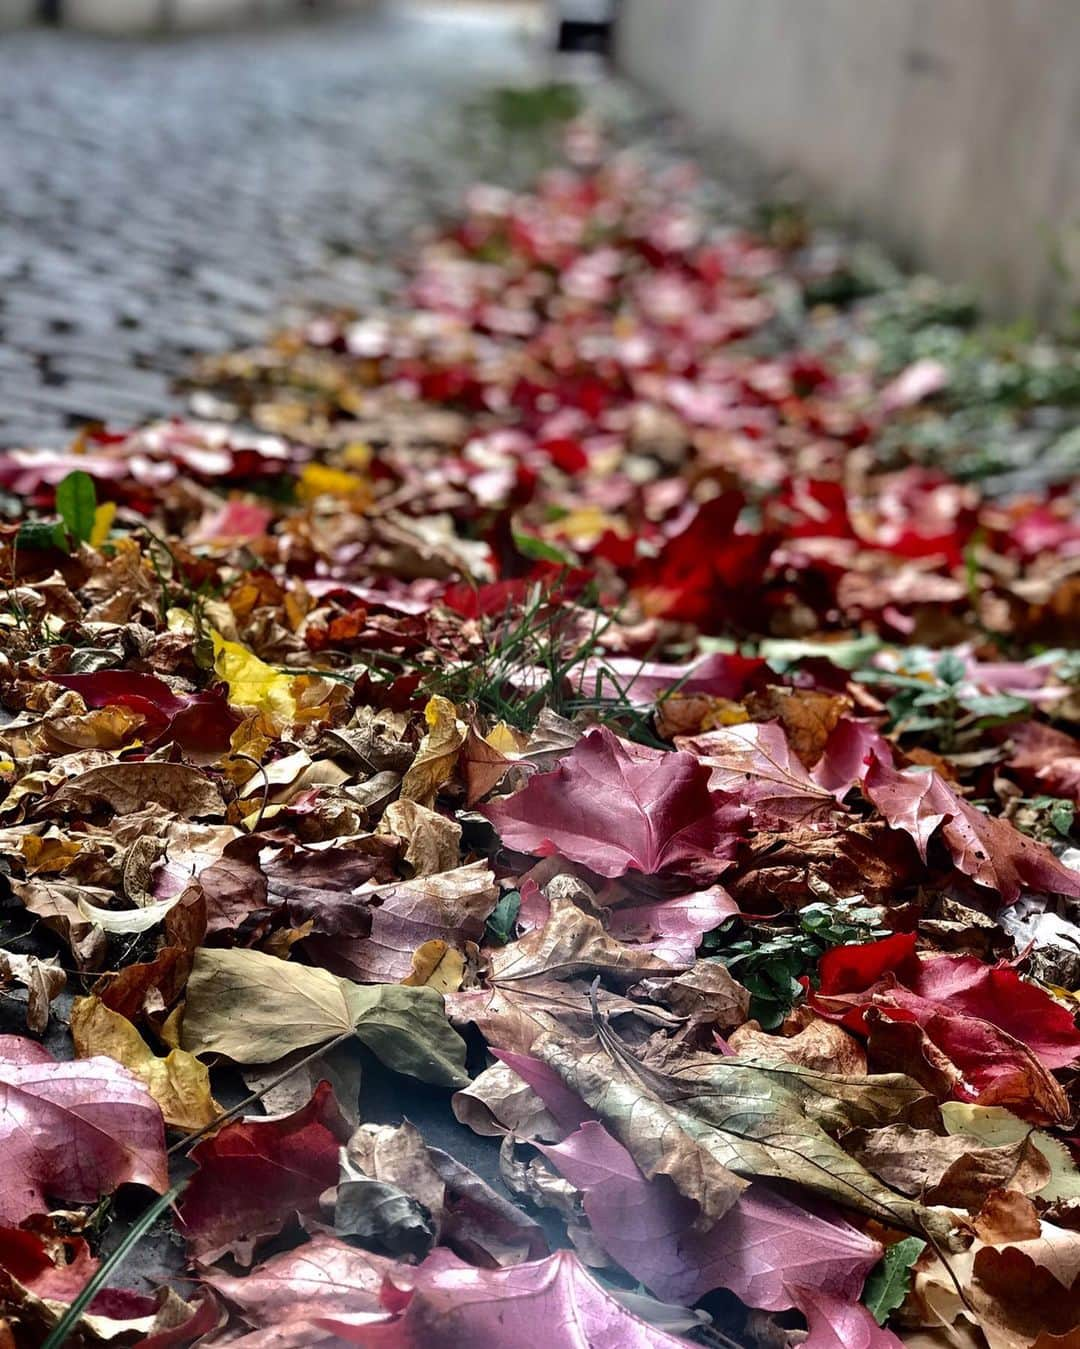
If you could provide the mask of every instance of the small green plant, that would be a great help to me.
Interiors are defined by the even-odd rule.
[[[56,547],[68,552],[77,544],[91,542],[99,516],[99,508],[94,480],[84,470],[75,470],[64,477],[57,486],[55,494],[57,521],[27,521],[22,524],[16,538],[17,545],[27,548],[43,548]]]
[[[495,122],[505,130],[517,132],[537,130],[567,122],[580,114],[583,105],[581,94],[573,85],[555,82],[530,88],[501,87],[491,92],[490,106]]]
[[[802,977],[814,974],[822,953],[835,946],[869,942],[890,935],[881,924],[881,912],[856,898],[810,904],[793,916],[793,926],[779,932],[774,921],[767,929],[743,928],[745,935],[729,940],[742,927],[740,919],[732,920],[706,938],[706,950],[723,946],[713,958],[726,966],[731,973],[751,994],[750,1015],[766,1030],[774,1030],[803,995]]]
[[[520,891],[512,890],[502,895],[486,922],[485,929],[485,938],[499,945],[505,945],[513,938],[521,903]]]
[[[617,723],[622,733],[640,742],[663,747],[650,728],[648,713],[632,703],[625,691],[625,681],[599,656],[601,637],[619,616],[593,607],[588,631],[580,635],[565,604],[554,599],[565,573],[549,588],[538,584],[532,588],[522,609],[515,614],[508,609],[500,618],[483,620],[484,650],[470,660],[457,659],[449,651],[438,670],[425,669],[425,690],[445,696],[457,705],[470,705],[484,715],[524,731],[531,730],[544,708],[566,717],[586,712],[599,721]]]
[[[890,729],[898,735],[932,733],[946,753],[954,751],[966,732],[979,731],[1021,715],[1030,715],[1032,705],[1025,699],[1009,694],[981,694],[971,686],[965,664],[957,654],[950,651],[933,660],[930,653],[907,655],[904,671],[861,670],[852,675],[855,681],[870,685],[883,686],[894,691],[886,704],[890,718]]]
[[[1014,825],[1024,833],[1050,845],[1059,844],[1064,840],[1071,841],[1076,815],[1074,803],[1070,800],[1047,795],[1038,795],[1033,797],[1017,799],[1012,805],[1009,817]]]

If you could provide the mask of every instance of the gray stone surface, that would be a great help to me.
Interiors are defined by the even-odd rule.
[[[42,29],[5,33],[0,41],[0,444],[60,444],[87,418],[121,423],[183,406],[168,387],[193,356],[259,338],[290,299],[302,296],[323,304],[364,304],[389,277],[384,260],[407,248],[418,227],[451,207],[475,169],[453,143],[453,108],[491,85],[530,77],[543,63],[529,26],[530,6],[490,3],[482,5],[402,5],[270,26],[261,30],[157,41],[117,41]]]

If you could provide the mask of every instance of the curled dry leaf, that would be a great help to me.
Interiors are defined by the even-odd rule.
[[[172,1049],[163,1059],[154,1054],[132,1023],[95,997],[76,998],[71,1013],[71,1027],[76,1054],[80,1059],[104,1055],[127,1067],[145,1086],[160,1108],[166,1125],[188,1131],[196,1131],[211,1123],[222,1111],[212,1097],[208,1069],[184,1049]]]
[[[439,789],[449,780],[466,737],[467,727],[457,716],[457,710],[447,699],[436,696],[430,699],[425,708],[425,718],[428,729],[421,741],[414,758],[401,782],[401,799],[431,806]]]
[[[189,765],[154,761],[133,761],[103,765],[89,769],[69,781],[52,796],[52,804],[68,812],[91,811],[103,802],[117,814],[127,814],[143,809],[149,801],[188,818],[224,815],[225,803],[217,787],[204,773]]]
[[[1050,1178],[1050,1166],[1032,1139],[1025,1137],[1015,1144],[994,1148],[973,1147],[971,1140],[956,1136],[941,1137],[927,1130],[914,1129],[907,1125],[889,1125],[870,1130],[854,1130],[843,1138],[843,1147],[889,1186],[912,1197],[921,1197],[924,1202],[977,1211],[987,1193],[1000,1188],[1031,1195],[1041,1190]]]
[[[459,951],[440,940],[430,940],[419,946],[412,956],[412,973],[400,982],[407,986],[424,986],[432,988],[441,993],[455,992],[460,989],[464,978],[466,966],[464,957]]]
[[[728,1036],[728,1045],[736,1055],[745,1059],[760,1062],[786,1061],[817,1071],[850,1076],[865,1076],[867,1071],[866,1055],[858,1041],[839,1026],[811,1014],[796,1034],[767,1034],[753,1021],[747,1022]]]
[[[21,882],[12,880],[11,891],[25,908],[68,944],[79,967],[86,970],[97,970],[103,965],[107,947],[105,933],[81,910],[80,901],[85,898],[86,888],[64,882],[45,882],[41,881]],[[103,897],[106,892],[93,892]]]
[[[411,800],[403,799],[392,803],[386,808],[379,828],[401,839],[405,844],[404,860],[412,869],[412,874],[422,877],[453,869],[459,861],[461,825]]]
[[[678,968],[643,948],[629,946],[610,937],[598,918],[581,910],[568,898],[553,898],[550,905],[550,916],[545,924],[493,953],[492,968],[495,979],[501,984],[543,976],[566,979],[593,973],[630,982],[650,974],[673,974]]]
[[[812,689],[785,688],[771,684],[748,695],[745,701],[747,711],[755,722],[767,722],[775,719],[782,726],[789,745],[806,769],[812,769],[824,752],[830,736],[843,714],[852,708],[848,696]]]
[[[27,988],[27,1025],[30,1030],[40,1035],[48,1025],[51,1003],[66,986],[66,974],[54,959],[46,959],[0,951],[0,984],[17,983]]]
[[[414,951],[426,941],[441,940],[459,950],[468,942],[477,942],[483,934],[484,922],[499,898],[492,871],[480,862],[442,873],[365,889],[350,897],[354,910],[363,904],[369,926],[368,934],[349,941],[313,935],[303,948],[327,968],[360,981],[400,981],[411,976]]]

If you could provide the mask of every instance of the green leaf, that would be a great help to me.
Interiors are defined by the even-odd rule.
[[[531,560],[548,562],[556,565],[570,567],[575,565],[574,558],[538,537],[515,532],[513,538],[515,547],[525,557]]]
[[[508,892],[501,897],[487,920],[485,934],[488,939],[503,946],[513,938],[521,902],[521,895],[517,890]]]
[[[48,549],[56,547],[67,551],[67,533],[59,523],[33,520],[22,523],[16,537],[17,547],[31,549]]]
[[[945,683],[951,685],[959,684],[966,678],[967,672],[964,661],[954,652],[948,651],[941,656],[935,667],[935,674]]]
[[[1074,824],[1075,810],[1074,804],[1070,801],[1058,798],[1049,808],[1048,814],[1051,825],[1062,837],[1069,838]]]
[[[695,1056],[672,1076],[637,1063],[631,1051],[603,1026],[595,1049],[554,1034],[541,1035],[529,1052],[550,1066],[630,1150],[648,1179],[663,1171],[712,1218],[721,1217],[737,1196],[739,1186],[731,1187],[731,1175],[786,1181],[895,1227],[943,1235],[949,1230],[941,1214],[891,1190],[842,1149],[825,1127],[826,1122],[835,1133],[857,1121],[861,1128],[907,1116],[927,1094],[913,1079],[894,1074],[849,1078],[758,1058]]]
[[[447,1022],[442,994],[429,987],[394,985],[354,985],[346,992],[356,1035],[387,1067],[426,1082],[459,1089],[470,1081],[465,1068],[465,1042]]]
[[[194,1054],[219,1053],[241,1064],[274,1062],[299,1049],[309,1048],[352,1032],[390,1068],[444,1086],[466,1086],[465,1043],[447,1022],[442,997],[432,988],[395,985],[359,985],[321,969],[303,966],[252,949],[198,948],[188,985],[181,1046]]]
[[[1031,705],[1026,699],[1009,694],[994,694],[982,695],[974,694],[960,699],[961,706],[974,715],[981,717],[1005,718],[1030,711]]]
[[[97,501],[95,485],[89,474],[82,470],[76,470],[65,476],[56,487],[56,509],[69,534],[81,543],[89,540],[93,528]]]
[[[907,1237],[888,1247],[883,1258],[868,1277],[863,1294],[864,1303],[879,1325],[884,1325],[889,1315],[901,1305],[911,1286],[912,1267],[928,1243],[916,1237]]]

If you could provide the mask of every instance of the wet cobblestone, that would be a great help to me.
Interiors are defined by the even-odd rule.
[[[182,406],[170,384],[195,356],[262,337],[273,316],[298,296],[318,304],[360,304],[387,279],[384,257],[404,247],[418,225],[452,204],[474,171],[466,159],[446,154],[445,120],[462,100],[494,84],[528,77],[542,60],[518,5],[475,8],[399,7],[248,32],[164,41],[111,41],[43,29],[0,36],[0,444],[59,444],[85,419],[128,421]]]

